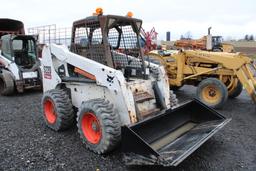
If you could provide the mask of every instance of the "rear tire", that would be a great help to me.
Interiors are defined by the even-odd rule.
[[[221,108],[225,103],[228,97],[228,91],[226,86],[219,80],[215,78],[208,78],[200,82],[197,88],[196,95],[198,99],[207,105],[214,108]]]
[[[64,130],[69,128],[73,125],[75,120],[75,116],[72,104],[68,94],[63,90],[54,89],[45,92],[42,99],[43,113],[43,117],[47,126],[56,131],[59,131]]]
[[[240,95],[243,89],[243,86],[240,81],[238,81],[236,86],[233,90],[229,92],[229,98],[235,98]]]
[[[0,94],[6,96],[12,95],[14,92],[15,88],[14,81],[12,77],[10,72],[5,70],[1,70],[0,77]]]
[[[109,152],[115,148],[119,144],[121,137],[121,124],[119,116],[114,110],[114,106],[108,100],[100,99],[94,99],[84,102],[83,102],[78,112],[77,123],[78,131],[82,140],[85,144],[87,148],[98,154],[103,154]]]
[[[170,90],[177,91],[181,88],[183,87],[183,85],[181,86],[170,86]]]

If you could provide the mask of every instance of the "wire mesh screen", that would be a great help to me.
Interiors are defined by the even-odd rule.
[[[132,26],[128,25],[126,26],[121,26],[110,29],[108,35],[108,40],[110,45],[113,58],[114,64],[117,68],[124,68],[128,66],[136,68],[141,68],[142,64],[140,57],[140,49],[138,45],[138,41],[137,34],[133,31]]]
[[[74,42],[75,40],[75,44],[78,44],[83,47],[87,46],[88,42],[88,40],[87,31],[85,27],[79,27],[81,28],[76,28]]]
[[[103,43],[102,36],[102,32],[100,27],[99,22],[87,22],[85,26],[84,27],[76,28],[75,33],[75,37],[74,41],[75,45],[75,52],[81,55],[105,65],[107,64],[106,60],[106,56]]]
[[[125,26],[122,22],[118,23],[112,28],[108,30],[104,30],[104,34],[108,38],[103,40],[103,35],[102,30],[100,26],[99,21],[85,21],[84,26],[80,26],[75,29],[74,47],[71,49],[76,53],[103,64],[106,65],[108,64],[107,61],[113,61],[114,68],[119,69],[126,68],[127,66],[138,69],[142,69],[142,63],[140,55],[140,51],[138,35],[134,31],[131,25],[127,24]]]
[[[38,42],[42,44],[51,43],[61,44],[65,45],[69,47],[71,42],[71,28],[56,28],[56,25],[55,24],[51,25],[41,26],[28,28],[28,34],[31,35],[38,35]]]

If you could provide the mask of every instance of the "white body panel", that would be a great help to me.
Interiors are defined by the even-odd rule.
[[[5,66],[5,68],[9,70],[13,75],[14,80],[20,80],[19,71],[19,69],[15,62],[13,62],[9,60],[3,56],[2,55],[0,50],[0,63]]]
[[[212,50],[213,46],[212,48],[213,44],[212,46],[212,35],[210,34],[211,35],[207,35],[206,38],[207,38],[206,41],[206,49],[208,50]]]
[[[50,47],[46,45],[43,50],[42,57],[42,64],[43,84],[44,92],[56,88],[62,81],[57,72],[60,65],[64,65],[65,70],[67,71],[67,64],[69,64],[79,68],[95,76],[96,80],[96,83],[69,82],[65,82],[66,87],[71,89],[71,98],[72,102],[75,107],[79,108],[83,101],[98,98],[108,99],[115,107],[115,111],[119,114],[122,124],[122,125],[126,125],[137,122],[134,97],[133,98],[133,93],[136,88],[141,89],[148,92],[153,94],[152,85],[153,81],[157,81],[157,83],[165,100],[167,108],[171,107],[170,106],[169,95],[169,87],[168,78],[164,70],[164,68],[154,64],[149,65],[159,72],[158,79],[150,75],[150,79],[146,80],[140,79],[133,79],[133,81],[127,82],[124,77],[122,72],[109,67],[79,55],[73,53],[69,51],[66,47],[58,45],[52,44],[51,43]],[[111,80],[107,79],[112,76]],[[68,73],[65,74],[68,76]]]

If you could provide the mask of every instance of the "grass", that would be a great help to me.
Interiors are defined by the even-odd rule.
[[[256,61],[256,55],[252,55],[252,59],[255,59]]]

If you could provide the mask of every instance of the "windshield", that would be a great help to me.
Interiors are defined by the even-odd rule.
[[[223,42],[223,38],[221,37],[216,36],[218,37],[214,37],[212,38],[213,44],[214,45],[218,45],[222,43]]]
[[[16,64],[24,68],[31,68],[36,62],[36,50],[35,41],[32,39],[25,38],[21,37],[18,37],[14,39],[13,38],[12,45],[14,59]]]

